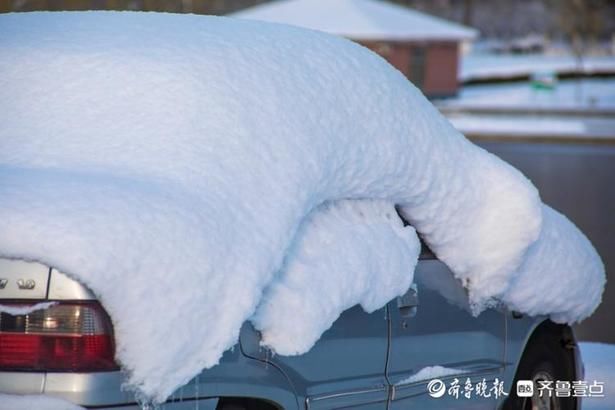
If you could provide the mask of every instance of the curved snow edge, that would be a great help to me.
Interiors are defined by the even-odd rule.
[[[263,345],[271,348],[276,354],[295,355],[306,353],[345,310],[359,304],[369,313],[381,308],[392,299],[405,293],[411,285],[420,250],[420,242],[413,227],[404,225],[393,205],[383,200],[342,200],[319,207],[306,218],[297,234],[281,271],[265,291],[255,314],[251,320],[257,330],[261,331]],[[297,317],[301,318],[302,326],[297,326]]]

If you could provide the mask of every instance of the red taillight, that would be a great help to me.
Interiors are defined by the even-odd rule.
[[[109,318],[97,302],[61,302],[56,305],[21,315],[13,315],[6,313],[0,313],[0,370],[41,371],[64,371],[83,372],[115,370],[119,367],[114,361],[114,345],[112,329]],[[11,306],[24,307],[28,304],[11,304]]]

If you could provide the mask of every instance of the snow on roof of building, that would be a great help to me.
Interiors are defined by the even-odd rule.
[[[478,31],[459,24],[425,14],[412,9],[383,1],[371,0],[278,0],[252,7],[229,15],[233,17],[288,24],[335,34],[358,40],[464,40],[473,39],[478,35]]]

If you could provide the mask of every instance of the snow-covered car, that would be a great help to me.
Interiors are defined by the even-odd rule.
[[[461,408],[528,407],[575,408],[575,399],[538,394],[532,382],[583,380],[571,326],[591,315],[600,303],[605,281],[604,265],[588,238],[566,217],[542,202],[538,190],[520,171],[465,139],[400,72],[367,48],[330,34],[270,23],[195,15],[85,12],[81,13],[19,13],[0,16],[0,301],[0,410],[96,408],[259,408]],[[422,250],[421,238],[439,259]]]
[[[555,324],[543,318],[531,318],[497,306],[475,317],[471,314],[466,291],[445,265],[423,246],[413,285],[405,295],[390,302],[383,308],[368,315],[358,306],[345,312],[307,354],[287,357],[274,354],[260,346],[260,336],[249,323],[242,327],[239,344],[225,354],[219,365],[205,371],[175,392],[164,405],[164,409],[311,409],[356,408],[366,409],[449,408],[573,409],[578,408],[573,399],[532,397],[517,398],[516,380],[550,381],[582,379],[581,363],[573,334],[569,326]],[[138,398],[122,389],[125,376],[114,361],[114,340],[112,323],[99,302],[87,288],[55,269],[36,263],[2,259],[0,263],[0,302],[14,309],[0,314],[0,394],[49,395],[86,408],[107,409],[139,409]],[[455,379],[459,384],[458,396],[454,394]],[[540,400],[546,400],[546,406],[539,407]]]

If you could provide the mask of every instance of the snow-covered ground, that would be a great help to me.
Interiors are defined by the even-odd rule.
[[[615,109],[615,78],[587,78],[576,80],[560,80],[553,90],[538,90],[533,88],[529,82],[520,82],[470,85],[462,87],[457,97],[438,101],[441,105],[457,107],[508,108],[549,108],[553,109],[564,108],[578,108],[582,109],[609,108]]]
[[[615,56],[588,56],[584,59],[583,66],[579,68],[576,59],[571,55],[546,55],[540,54],[518,55],[477,53],[469,53],[462,58],[459,76],[460,81],[501,78],[510,78],[526,76],[538,71],[554,71],[560,73],[582,73],[586,74],[599,73],[615,73]]]
[[[475,314],[499,300],[522,312],[551,315],[554,320],[572,323],[591,315],[600,301],[605,279],[603,264],[588,239],[565,217],[541,202],[535,187],[516,169],[466,140],[397,70],[368,50],[342,38],[288,26],[204,16],[145,13],[28,13],[0,15],[0,256],[39,261],[79,279],[93,290],[113,319],[119,361],[129,375],[128,385],[149,399],[162,401],[203,369],[216,365],[223,352],[236,344],[241,324],[251,319],[272,350],[292,354],[305,353],[343,310],[358,303],[372,311],[404,292],[413,279],[418,232],[467,288]],[[304,300],[301,325],[297,327],[297,299]],[[397,206],[413,227],[404,227],[393,206]]]
[[[457,97],[439,100],[435,102],[449,118],[453,125],[466,135],[477,138],[514,137],[573,139],[591,139],[597,141],[605,141],[615,139],[615,117],[609,113],[615,112],[615,78],[586,78],[578,80],[564,80],[559,82],[553,90],[534,89],[529,82],[467,85],[463,87]]]
[[[610,410],[615,409],[615,345],[598,343],[582,342],[580,344],[581,352],[585,366],[585,375],[584,380],[590,383],[594,381],[603,382],[605,387],[605,398],[586,398],[583,402],[583,408],[587,410]]]
[[[563,141],[588,141],[602,143],[609,143],[615,140],[615,118],[589,118],[576,115],[521,115],[515,114],[501,115],[477,114],[460,112],[447,114],[448,118],[455,127],[470,138],[489,139],[517,139]]]

